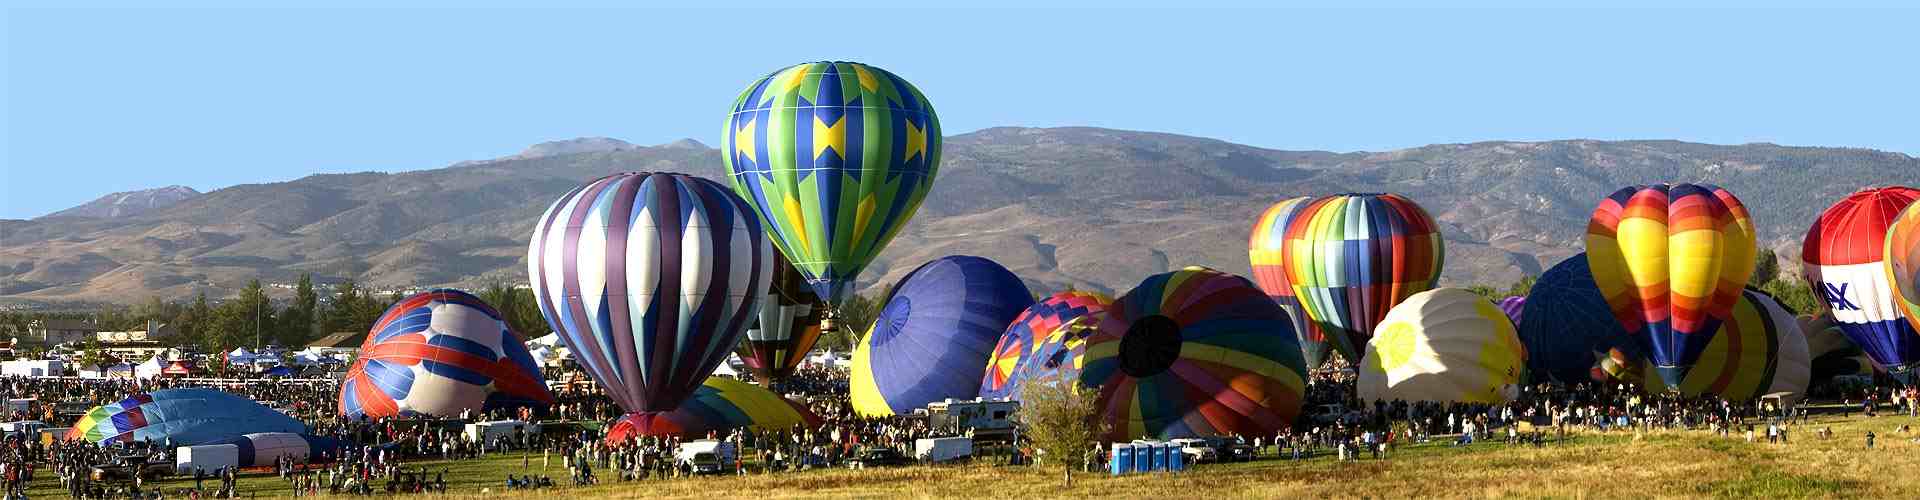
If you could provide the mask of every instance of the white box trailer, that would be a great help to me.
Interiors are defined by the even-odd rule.
[[[711,439],[703,439],[682,443],[675,452],[676,465],[683,464],[690,466],[694,474],[722,474],[730,470],[736,459],[736,452],[733,443]]]
[[[497,438],[504,437],[511,439],[515,434],[515,430],[519,429],[527,435],[539,435],[541,431],[540,424],[517,420],[505,420],[465,424],[463,435],[469,439],[479,441],[483,446],[491,447]]]
[[[239,451],[237,446],[232,444],[215,445],[185,446],[176,449],[176,474],[188,476],[193,475],[196,469],[201,471],[210,476],[223,467],[239,466]]]
[[[972,453],[972,439],[965,437],[949,437],[945,438],[923,438],[915,441],[915,458],[922,461],[936,463],[944,462],[971,457]]]

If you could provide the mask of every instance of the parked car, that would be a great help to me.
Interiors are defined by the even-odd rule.
[[[1252,461],[1255,449],[1241,437],[1217,437],[1207,439],[1211,447],[1215,449],[1219,460],[1233,462]]]
[[[870,448],[863,451],[857,456],[847,461],[849,469],[859,469],[869,467],[878,467],[901,466],[914,464],[914,460],[904,455],[892,448],[882,447],[878,448]]]
[[[1209,444],[1206,439],[1198,438],[1178,438],[1167,442],[1177,445],[1189,463],[1206,463],[1218,461],[1219,456],[1217,450]]]
[[[1323,426],[1329,426],[1341,420],[1344,415],[1348,413],[1344,406],[1340,404],[1322,404],[1312,414],[1313,421],[1317,424]]]

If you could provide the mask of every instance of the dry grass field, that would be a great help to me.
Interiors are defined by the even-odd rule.
[[[1552,498],[1734,497],[1739,498],[1920,498],[1920,435],[1895,433],[1897,428],[1914,420],[1891,416],[1843,419],[1835,415],[1793,428],[1791,444],[1746,443],[1743,437],[1720,438],[1703,431],[1658,431],[1637,436],[1631,432],[1577,433],[1568,443],[1534,448],[1487,441],[1460,448],[1437,442],[1398,448],[1388,459],[1339,462],[1326,456],[1303,462],[1269,459],[1249,463],[1201,465],[1185,473],[1120,476],[1076,474],[1071,488],[1063,487],[1058,469],[972,465],[859,470],[825,470],[769,475],[662,480],[527,492],[502,492],[505,474],[523,474],[519,456],[423,464],[432,471],[447,470],[451,497],[582,498],[783,498],[787,497],[942,498],[946,499],[1088,497],[1135,498],[1362,498],[1489,497]],[[290,493],[278,478],[262,474],[243,479],[241,496],[286,496]],[[64,495],[54,481],[41,477],[30,495],[36,498]],[[1865,449],[1865,434],[1870,430],[1879,434],[1874,450]],[[565,476],[556,457],[545,474]],[[1830,426],[1835,436],[1822,440],[1815,431]],[[528,461],[538,474],[541,460],[536,454]]]

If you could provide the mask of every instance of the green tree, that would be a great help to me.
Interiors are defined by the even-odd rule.
[[[365,307],[366,297],[353,280],[349,279],[334,287],[334,294],[328,298],[325,305],[317,315],[316,321],[323,335],[330,335],[337,332],[356,331],[364,331],[371,326],[371,320],[364,325],[359,325],[357,317]]]
[[[1824,308],[1824,298],[1816,296],[1806,283],[1791,277],[1772,280],[1758,287],[1762,291],[1771,295],[1781,304],[1797,314],[1815,314],[1821,312]]]
[[[258,345],[273,337],[265,329],[275,324],[275,311],[259,281],[255,279],[242,289],[236,298],[223,303],[212,311],[211,331],[200,335],[205,342],[202,347],[216,346],[223,350],[235,346]]]
[[[1501,290],[1485,285],[1474,285],[1467,287],[1467,290],[1476,294],[1490,301],[1497,301],[1504,297]]]
[[[487,285],[477,296],[500,312],[512,329],[529,339],[550,334],[551,330],[541,313],[536,298],[531,289],[519,288],[503,281],[495,281]]]
[[[1779,280],[1779,266],[1776,254],[1771,248],[1761,248],[1756,255],[1756,266],[1750,281],[1751,286],[1762,287]]]
[[[1100,413],[1097,390],[1079,385],[1077,380],[1063,379],[1056,375],[1028,382],[1024,389],[1021,406],[1015,416],[1033,446],[1044,454],[1038,461],[1041,466],[1058,466],[1062,468],[1064,484],[1070,488],[1073,468],[1082,466],[1098,448],[1098,442],[1107,432],[1104,421],[1098,418]]]
[[[1528,275],[1523,277],[1510,286],[1506,292],[1506,296],[1517,296],[1524,297],[1530,294],[1531,290],[1537,281],[1537,277],[1532,275]]]
[[[314,330],[316,313],[318,305],[318,296],[314,290],[311,274],[303,273],[297,283],[294,301],[280,314],[278,343],[290,346],[304,345],[316,336]]]

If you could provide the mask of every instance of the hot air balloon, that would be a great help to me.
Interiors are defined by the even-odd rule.
[[[914,270],[896,284],[870,329],[855,348],[849,382],[851,403],[856,412],[870,417],[908,413],[938,400],[976,398],[993,347],[1015,317],[1035,302],[1029,290],[1017,276],[991,260],[970,256],[950,256],[931,261]]]
[[[1578,254],[1563,260],[1541,275],[1528,294],[1516,331],[1528,354],[1528,372],[1532,382],[1552,381],[1567,384],[1576,384],[1590,380],[1597,365],[1614,356],[1623,364],[1640,357],[1627,333],[1613,317],[1610,307],[1595,284],[1585,254]]]
[[[468,411],[479,412],[500,408],[541,407],[555,402],[522,337],[513,331],[499,312],[479,298],[460,290],[436,289],[406,297],[387,309],[373,324],[358,357],[342,382],[338,400],[340,413],[351,418],[365,417],[422,416],[454,417]]]
[[[1829,207],[1808,230],[1802,248],[1802,274],[1815,296],[1824,298],[1828,314],[1836,321],[1842,332],[1875,361],[1897,377],[1905,377],[1916,363],[1920,363],[1920,339],[1914,326],[1902,318],[1896,277],[1890,277],[1884,267],[1900,257],[1898,249],[1889,253],[1887,243],[1896,217],[1920,196],[1920,190],[1904,187],[1887,187],[1857,191]]]
[[[1285,271],[1303,308],[1347,362],[1357,364],[1375,326],[1393,306],[1411,295],[1432,288],[1439,278],[1444,258],[1443,240],[1434,221],[1421,206],[1398,194],[1349,194],[1311,200],[1295,214],[1285,230]]]
[[[1677,184],[1627,187],[1613,193],[1601,202],[1591,218],[1586,239],[1587,256],[1595,282],[1610,306],[1614,316],[1652,363],[1654,369],[1669,388],[1677,386],[1734,307],[1755,266],[1755,235],[1745,207],[1728,191],[1711,185]]]
[[[1523,318],[1524,307],[1526,300],[1526,296],[1507,296],[1496,302],[1496,305],[1511,322],[1517,326]]]
[[[1227,435],[1270,435],[1291,425],[1302,407],[1306,368],[1289,320],[1277,304],[1245,278],[1201,267],[1191,267],[1150,277],[1115,301],[1085,343],[1078,380],[1082,387],[1098,387],[1098,401],[1112,440],[1122,441],[1139,437],[1170,438]]]
[[[297,420],[252,400],[214,389],[198,388],[160,390],[131,396],[120,401],[90,409],[64,434],[64,439],[85,441],[105,445],[117,442],[169,441],[178,446],[198,445],[258,432],[306,432],[306,426]]]
[[[1037,356],[1045,345],[1064,343],[1066,329],[1079,321],[1093,325],[1112,303],[1112,298],[1097,292],[1067,291],[1054,294],[1035,303],[1015,317],[991,352],[978,396],[991,399],[1019,399],[1023,380],[1029,375],[1054,373],[1054,370],[1029,365],[1050,362]]]
[[[844,297],[855,278],[907,222],[932,186],[938,170],[942,138],[937,117],[927,99],[907,81],[876,67],[850,62],[818,62],[792,66],[767,75],[747,87],[736,100],[727,119],[722,148],[724,165],[737,193],[750,202],[765,223],[774,243],[806,277],[818,296],[837,305]]]
[[[1701,355],[1698,361],[1679,386],[1681,393],[1689,395],[1713,394],[1728,400],[1745,401],[1776,392],[1805,393],[1811,377],[1811,361],[1805,337],[1795,316],[1766,293],[1748,289]],[[1647,382],[1650,387],[1659,381],[1649,376]]]
[[[812,349],[822,334],[822,321],[825,317],[826,307],[805,283],[805,278],[786,261],[785,257],[774,251],[773,260],[774,264],[773,279],[767,295],[762,301],[755,323],[747,330],[745,339],[738,348],[738,354],[751,371],[765,384],[791,376],[799,364]]]
[[[1290,316],[1309,370],[1320,367],[1333,347],[1317,324],[1310,320],[1287,276],[1286,265],[1286,231],[1290,224],[1311,201],[1312,197],[1297,197],[1278,202],[1267,209],[1255,222],[1249,240],[1249,254],[1255,282]]]
[[[528,258],[530,279],[544,317],[570,348],[577,362],[628,412],[670,411],[684,401],[734,349],[768,291],[773,255],[758,219],[744,201],[718,183],[682,174],[660,173],[623,173],[597,179],[566,193],[541,216],[531,239]]]
[[[1904,335],[1894,335],[1877,332],[1870,341],[1855,335],[1848,335],[1887,370],[1905,383],[1912,382],[1911,368],[1920,358],[1913,354],[1920,344],[1914,332],[1920,331],[1920,203],[1914,203],[1904,210],[1887,230],[1882,250],[1885,257],[1883,267],[1884,278],[1891,286],[1892,301],[1907,321]],[[1836,318],[1842,318],[1840,307],[1831,307]],[[1887,352],[1899,352],[1898,357],[1885,357]],[[1829,294],[1830,305],[1834,302]]]
[[[628,414],[618,419],[608,431],[606,442],[618,444],[633,436],[705,436],[708,432],[744,428],[768,430],[789,430],[796,427],[813,428],[821,425],[821,419],[802,404],[788,400],[768,390],[742,381],[721,377],[711,377],[679,408],[666,412]]]
[[[1527,355],[1509,319],[1492,303],[1470,291],[1456,288],[1440,288],[1413,295],[1393,308],[1377,328],[1358,369],[1357,395],[1364,401],[1410,401],[1501,403],[1516,397]]]

